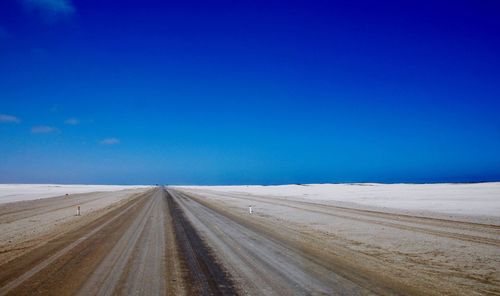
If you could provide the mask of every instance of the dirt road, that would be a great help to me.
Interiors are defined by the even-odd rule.
[[[151,190],[135,193],[104,213],[88,217],[74,224],[78,226],[59,235],[46,235],[48,243],[32,245],[31,249],[0,265],[0,295],[280,295],[387,295],[494,294],[499,292],[498,270],[499,230],[497,226],[428,219],[306,203],[302,201],[188,191],[171,188],[156,188]],[[438,259],[423,262],[423,258],[407,252],[404,242],[411,243],[432,241],[435,246],[463,251],[456,256],[475,251],[484,259],[466,272],[458,269],[443,283],[441,275],[449,271],[443,261],[454,258],[446,254],[433,255]],[[10,225],[13,232],[17,220],[53,213],[54,206],[47,207],[35,202],[28,202],[21,208],[17,207],[17,214],[8,206],[0,207],[0,225]],[[15,252],[16,246],[11,243],[4,253]],[[254,214],[248,213],[247,204],[255,205]],[[387,253],[373,251],[383,244]],[[350,241],[340,233],[348,228]],[[373,246],[369,247],[362,239],[369,239]],[[463,261],[449,263],[457,268]],[[402,236],[416,237],[407,242]],[[479,265],[483,274],[475,273]],[[454,281],[464,279],[460,286]],[[373,235],[367,234],[366,224]],[[378,240],[374,236],[386,236]],[[425,272],[422,266],[430,268]]]
[[[186,221],[178,206],[166,193],[163,189],[157,189],[133,197],[121,206],[77,229],[55,239],[39,247],[0,266],[0,295],[76,295],[148,295],[181,294],[232,295],[236,293],[232,283],[221,267],[216,263],[208,248]],[[12,214],[6,210],[5,215]]]

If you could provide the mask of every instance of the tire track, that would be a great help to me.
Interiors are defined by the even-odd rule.
[[[178,200],[173,198],[170,192],[166,191],[166,196],[171,217],[173,218],[173,225],[177,242],[182,257],[186,265],[189,269],[189,278],[185,281],[189,283],[189,294],[204,295],[235,295],[237,292],[229,276],[223,269],[217,261],[211,251],[202,240],[193,226],[186,218],[183,209],[178,205]]]
[[[122,236],[115,246],[101,262],[99,266],[95,269],[92,275],[80,290],[78,295],[111,295],[118,289],[124,289],[126,294],[150,290],[154,294],[160,295],[165,293],[164,289],[162,264],[154,264],[158,260],[162,260],[163,256],[151,258],[155,261],[147,274],[152,275],[154,280],[150,282],[141,281],[145,273],[137,273],[137,271],[141,271],[145,272],[144,262],[133,260],[132,254],[138,243],[142,233],[147,230],[146,226],[148,222],[152,217],[153,208],[158,208],[161,201],[161,196],[158,190],[142,210],[132,224]],[[147,255],[150,248],[154,247],[163,248],[164,244],[156,246],[159,242],[154,240],[155,236],[151,237],[147,237],[153,239],[153,246],[148,244],[148,240],[142,241],[140,246],[143,256]],[[132,268],[131,273],[132,275],[127,282],[120,281],[127,268]],[[125,283],[123,287],[119,283]],[[153,224],[158,221],[152,221]],[[159,253],[165,253],[160,251]]]

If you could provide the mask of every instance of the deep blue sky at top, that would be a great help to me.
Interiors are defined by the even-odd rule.
[[[0,4],[0,176],[0,182],[225,184],[340,182],[431,182],[500,180],[500,1],[204,1],[2,0]]]

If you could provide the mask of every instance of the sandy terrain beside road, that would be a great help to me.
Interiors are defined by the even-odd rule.
[[[412,215],[406,209],[400,212],[354,206],[350,207],[343,203],[304,198],[280,196],[261,196],[255,193],[221,190],[211,187],[175,187],[177,191],[215,211],[223,214],[256,233],[285,245],[302,254],[303,272],[314,266],[310,261],[327,263],[325,267],[362,286],[366,284],[371,291],[377,293],[377,285],[405,294],[438,295],[498,295],[500,291],[500,228],[496,217],[489,217],[487,221],[494,220],[493,225],[450,220],[449,214],[431,213],[432,218]],[[252,282],[244,266],[235,264],[221,247],[220,239],[216,239],[206,230],[206,238],[219,253],[222,259],[244,286],[252,291]],[[294,287],[293,275],[287,275],[287,271],[281,271],[287,279],[281,281],[285,286],[280,289]],[[330,286],[324,282],[315,285],[309,282],[317,291]],[[486,221],[481,217],[471,216],[464,220],[477,221]],[[261,287],[265,287],[265,277],[271,274],[262,272],[265,276],[258,281]],[[283,256],[282,262],[297,260],[295,256]],[[304,287],[303,278],[295,279],[295,285]],[[196,219],[204,221],[208,215],[197,214]],[[255,260],[262,256],[256,253],[247,255]],[[283,252],[277,251],[275,257],[268,258],[271,263]],[[247,210],[249,205],[253,206],[254,213],[250,215]],[[240,236],[236,233],[226,233],[225,237]],[[260,242],[264,241],[254,233],[254,239]],[[360,278],[369,278],[368,283],[364,283]],[[383,288],[379,294],[388,294]],[[227,228],[217,227],[224,232]],[[212,225],[207,222],[198,224]]]
[[[485,183],[419,184],[390,184],[368,183],[340,184],[314,184],[292,185],[262,186],[257,185],[243,186],[183,186],[178,188],[202,190],[207,192],[211,191],[225,193],[243,194],[261,196],[314,201],[319,201],[324,204],[330,203],[337,205],[388,212],[405,213],[413,215],[442,217],[446,215],[450,219],[489,224],[496,223],[500,226],[500,182]]]
[[[73,194],[97,192],[103,192],[116,191],[130,189],[144,189],[152,186],[136,186],[114,185],[72,185],[50,184],[0,184],[0,203],[7,203],[19,201],[34,200],[38,199],[58,196],[62,196],[66,194]]]

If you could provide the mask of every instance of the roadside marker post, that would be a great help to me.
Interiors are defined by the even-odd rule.
[[[77,214],[75,215],[80,216],[80,205],[78,205],[77,208]]]
[[[249,205],[249,214],[252,214],[253,213],[253,209],[251,205]]]

